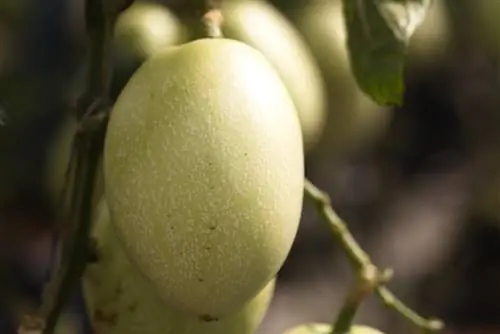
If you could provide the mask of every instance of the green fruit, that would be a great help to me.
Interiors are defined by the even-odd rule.
[[[445,0],[433,0],[424,20],[416,30],[410,40],[407,59],[407,67],[412,68],[417,71],[424,69],[442,65],[451,46],[452,38],[452,32],[450,16]]]
[[[186,38],[186,33],[178,18],[167,8],[163,5],[156,3],[145,1],[137,1],[126,10],[119,16],[115,28],[113,44],[114,60],[115,69],[112,84],[112,94],[115,98],[124,86],[131,76],[146,59],[167,47],[180,44],[184,42]]]
[[[274,279],[247,304],[242,309],[216,321],[206,321],[193,315],[183,313],[166,304],[156,292],[154,288],[126,255],[109,220],[109,215],[106,204],[102,201],[98,209],[93,232],[98,248],[98,262],[88,265],[83,280],[84,293],[87,306],[95,332],[101,334],[253,334],[261,322],[271,302],[274,290],[275,283]]]
[[[305,149],[307,151],[316,145],[322,134],[326,117],[326,96],[321,74],[316,61],[299,33],[283,15],[271,5],[264,1],[254,0],[235,1],[234,0],[222,1],[221,10],[224,17],[222,32],[224,37],[241,41],[259,50],[273,66],[280,76],[287,88],[296,106],[301,124]]]
[[[294,104],[280,78],[260,52],[243,43],[228,39],[202,39],[161,52],[149,59],[133,76],[119,97],[110,116],[104,154],[105,193],[113,222],[127,252],[155,286],[163,299],[179,308],[199,315],[220,316],[240,307],[266,285],[276,274],[286,259],[296,234],[302,210],[304,170],[304,156],[299,122]]]
[[[329,99],[327,121],[324,137],[321,143],[322,149],[336,156],[343,156],[373,142],[383,134],[388,124],[392,110],[375,105],[360,89],[351,71],[349,58],[346,43],[346,34],[341,1],[333,0],[311,0],[296,6],[287,15],[303,35],[319,64],[327,85]]]
[[[331,325],[319,323],[312,323],[300,325],[291,329],[287,330],[284,334],[328,334],[332,333],[332,329]],[[359,325],[353,325],[351,329],[348,334],[383,334],[382,332],[376,329],[367,326]]]

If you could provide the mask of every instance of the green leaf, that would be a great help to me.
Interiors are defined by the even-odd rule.
[[[344,11],[347,33],[347,44],[349,51],[352,70],[359,86],[372,100],[381,105],[400,105],[403,99],[404,87],[404,66],[406,50],[412,35],[424,19],[432,0],[342,0]]]

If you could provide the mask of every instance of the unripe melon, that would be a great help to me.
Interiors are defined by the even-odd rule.
[[[360,89],[352,72],[346,42],[347,35],[341,0],[312,0],[307,2],[302,1],[288,10],[287,15],[303,36],[318,63],[327,86],[328,102],[328,108],[326,126],[320,146],[321,151],[336,157],[342,157],[372,144],[384,134],[392,114],[391,109],[380,107],[374,102]]]
[[[105,145],[104,160],[105,193],[114,225],[127,253],[155,286],[164,300],[181,309],[202,316],[219,317],[239,308],[257,293],[275,276],[287,257],[297,231],[302,209],[304,178],[304,156],[300,126],[295,106],[279,76],[261,53],[246,44],[228,39],[201,39],[162,52],[152,57],[135,73],[118,98],[110,117]]]
[[[83,278],[84,293],[93,328],[96,334],[253,334],[261,322],[270,304],[273,295],[275,283],[274,279],[247,304],[240,309],[227,316],[216,321],[206,321],[194,315],[184,313],[172,307],[164,302],[151,284],[134,264],[128,258],[115,234],[115,230],[109,220],[109,214],[105,201],[102,201],[97,212],[93,234],[97,242],[98,262],[88,265]]]
[[[416,71],[420,71],[433,68],[437,66],[442,66],[446,60],[446,57],[452,46],[453,38],[453,34],[450,15],[446,0],[433,0],[427,11],[424,19],[414,32],[411,38],[407,53],[407,68]]]
[[[271,64],[280,76],[288,90],[296,106],[301,126],[306,153],[312,149],[321,138],[326,120],[326,92],[319,68],[317,63],[300,34],[288,19],[273,6],[266,1],[256,0],[223,0],[220,7],[223,18],[221,29],[222,34],[226,38],[238,40],[253,47],[261,52]],[[185,13],[181,14],[186,25],[190,27],[190,39],[202,38],[207,34],[200,22],[199,14],[185,9]]]
[[[316,61],[302,37],[290,21],[270,4],[265,1],[253,0],[236,1],[232,0],[224,0],[221,6],[221,11],[224,18],[222,26],[224,37],[239,40],[261,51],[277,71],[285,84],[296,106],[301,124],[306,152],[314,147],[321,137],[324,128],[326,117],[326,92],[320,70]]]
[[[165,6],[161,4],[148,1],[136,1],[127,9],[121,13],[116,23],[112,45],[113,55],[114,75],[112,81],[112,96],[115,98],[119,93],[131,76],[144,61],[156,53],[167,47],[183,43],[186,39],[186,32],[184,27],[176,16]]]
[[[328,324],[318,323],[310,323],[306,324],[300,325],[286,331],[284,334],[332,334],[332,326]],[[380,331],[371,327],[366,326],[362,325],[353,325],[350,330],[347,334],[385,334]]]

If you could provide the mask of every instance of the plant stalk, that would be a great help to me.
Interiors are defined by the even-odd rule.
[[[132,4],[133,0],[86,0],[85,13],[89,46],[88,70],[86,80],[85,90],[71,111],[76,114],[79,124],[73,143],[63,194],[65,198],[62,216],[68,224],[67,228],[61,228],[60,234],[62,254],[52,273],[52,277],[45,289],[39,313],[36,317],[26,317],[26,321],[21,324],[18,333],[32,333],[53,334],[60,315],[79,283],[89,259],[90,236],[92,217],[92,200],[99,159],[102,153],[105,135],[110,108],[109,85],[112,73],[110,54],[115,22],[120,12]]]
[[[309,199],[323,219],[328,225],[334,237],[346,253],[351,263],[360,277],[364,275],[368,272],[370,267],[375,267],[367,253],[358,244],[350,232],[346,224],[336,213],[331,205],[331,199],[326,193],[319,189],[309,180],[305,178],[304,190],[305,198]],[[375,292],[382,301],[384,305],[396,311],[400,314],[416,327],[424,331],[433,332],[437,332],[443,330],[444,326],[443,322],[437,319],[427,319],[423,318],[397,298],[384,284],[374,286]],[[345,313],[349,315],[351,306],[348,304],[352,302],[349,299],[344,306],[347,310]],[[391,275],[391,271],[387,271],[382,275],[384,282]],[[346,324],[348,321],[349,316],[346,316]],[[342,309],[338,319],[342,316]],[[352,301],[353,306],[356,303]]]

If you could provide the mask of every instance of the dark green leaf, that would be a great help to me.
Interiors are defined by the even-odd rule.
[[[347,44],[349,50],[352,70],[361,89],[375,102],[382,105],[398,105],[402,102],[404,87],[403,75],[405,55],[410,38],[424,19],[432,0],[343,0],[344,11],[347,33]]]

